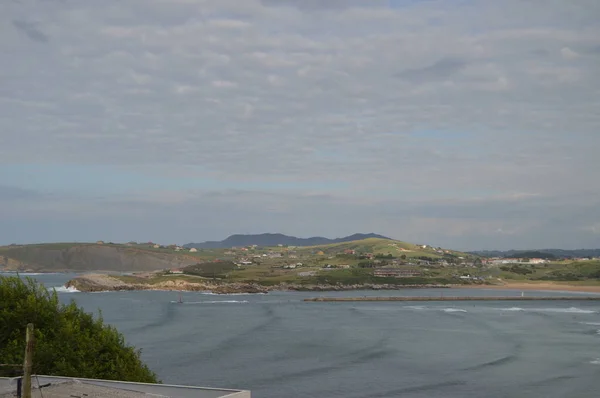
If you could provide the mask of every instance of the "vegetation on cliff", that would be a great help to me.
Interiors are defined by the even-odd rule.
[[[17,245],[0,247],[0,269],[19,271],[99,271],[152,271],[190,265],[198,262],[200,257],[188,252],[176,252],[172,250],[158,250],[148,245],[107,244],[85,243],[53,243],[49,244]]]
[[[23,362],[26,324],[33,323],[35,328],[35,346],[33,362],[33,373],[37,374],[156,383],[158,377],[140,360],[140,351],[125,343],[123,335],[110,325],[105,325],[101,317],[94,318],[91,314],[86,313],[73,302],[67,305],[59,303],[56,292],[51,292],[31,279],[24,281],[16,277],[0,276],[0,354],[0,363],[18,364]],[[15,376],[20,374],[19,369],[0,367],[0,376]]]

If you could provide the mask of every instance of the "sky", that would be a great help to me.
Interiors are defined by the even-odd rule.
[[[596,0],[132,0],[4,0],[0,9],[0,244],[69,241],[153,241],[167,244],[220,240],[234,233],[278,232],[301,237],[316,236],[339,237],[359,232],[374,232],[401,240],[459,249],[600,248],[600,3]]]

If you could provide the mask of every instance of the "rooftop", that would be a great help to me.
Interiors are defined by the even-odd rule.
[[[92,379],[51,376],[33,376],[32,381],[32,398],[89,398],[104,397],[127,398],[149,397],[182,398],[251,398],[251,391],[227,389],[218,389],[190,386],[138,383]],[[0,377],[0,398],[16,397],[18,378],[6,378]],[[38,386],[42,386],[41,392]]]

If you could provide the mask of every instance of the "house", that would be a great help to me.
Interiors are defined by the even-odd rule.
[[[355,250],[351,249],[346,249],[345,251],[344,249],[344,254],[354,255],[355,254]]]
[[[184,273],[183,270],[179,269],[171,269],[170,272],[172,274],[182,274]]]
[[[532,264],[542,264],[547,263],[547,260],[539,258],[531,258],[530,260],[529,258],[529,263]]]
[[[99,240],[95,243],[101,245],[105,243],[103,242],[105,241]]]
[[[190,252],[194,253],[198,251],[196,248],[190,248],[189,252]]]
[[[344,269],[349,269],[350,267],[350,265],[348,264],[341,264],[336,267]]]
[[[394,277],[398,278],[405,277],[412,277],[421,276],[422,274],[420,271],[408,269],[394,268],[380,268],[374,270],[374,276],[379,277]]]
[[[160,248],[160,245],[159,244],[155,244],[154,243],[153,248]]]

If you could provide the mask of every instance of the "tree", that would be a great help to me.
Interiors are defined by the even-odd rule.
[[[26,324],[33,323],[35,328],[35,347],[33,361],[33,373],[49,375],[156,383],[158,378],[140,359],[141,352],[125,343],[123,335],[110,325],[105,325],[101,316],[95,318],[73,303],[61,304],[55,291],[50,292],[43,286],[29,278],[25,281],[17,277],[0,276],[0,355],[0,363],[18,364],[23,362]],[[14,377],[20,374],[20,370],[0,366],[0,376]]]

